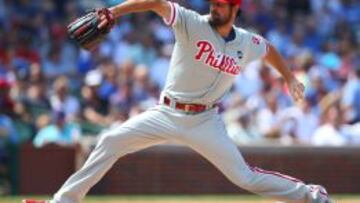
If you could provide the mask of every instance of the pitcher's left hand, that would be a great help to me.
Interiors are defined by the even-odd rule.
[[[289,90],[290,93],[292,97],[296,103],[301,103],[304,99],[304,93],[305,89],[304,85],[300,82],[294,77],[289,81],[287,83]]]

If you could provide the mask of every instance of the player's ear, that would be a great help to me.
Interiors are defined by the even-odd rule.
[[[233,12],[236,12],[235,17],[235,19],[239,18],[241,15],[242,11],[239,6],[233,6],[232,10],[233,8]]]
[[[242,11],[239,5],[232,5],[232,9],[235,10],[236,10],[236,18],[240,17],[242,12]]]

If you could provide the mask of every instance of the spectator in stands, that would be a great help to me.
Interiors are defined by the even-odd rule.
[[[108,116],[109,110],[108,104],[108,100],[102,99],[99,94],[99,88],[103,79],[103,76],[101,71],[97,69],[88,72],[85,77],[85,86],[82,87],[81,92],[82,99],[81,103],[82,107],[82,114],[83,122],[82,120],[83,127],[85,127],[90,134],[96,134],[100,132],[103,128],[109,125],[111,121]]]
[[[43,73],[43,68],[42,70],[41,64],[37,63],[32,63],[29,67],[29,74],[28,72],[29,81],[27,82],[34,83],[45,83],[46,81],[46,79]],[[47,84],[42,84],[45,85]]]
[[[35,120],[42,114],[47,114],[51,112],[51,107],[49,99],[47,93],[47,86],[44,85],[46,84],[40,83],[33,83],[29,85],[29,86],[26,93],[26,96],[23,101],[23,104],[34,120]]]
[[[18,144],[20,139],[19,138],[18,134],[12,119],[11,118],[11,117],[5,114],[4,113],[2,108],[1,107],[0,114],[0,147],[1,151],[4,150],[4,146],[5,148],[7,144]]]
[[[349,75],[349,78],[344,88],[342,100],[342,108],[346,113],[346,119],[348,123],[355,123],[360,122],[360,67],[359,67]]]
[[[57,78],[56,78],[53,84],[53,92],[51,96],[50,95],[50,100],[53,113],[54,112],[64,112],[66,120],[69,121],[73,121],[77,119],[78,119],[80,112],[80,104],[77,98],[76,98],[69,93],[69,81],[65,76],[61,76]]]
[[[9,194],[10,190],[9,174],[9,170],[8,168],[10,164],[10,161],[11,155],[9,151],[9,146],[11,145],[15,145],[19,144],[19,140],[17,131],[13,122],[11,118],[5,114],[3,114],[0,109],[0,195],[2,195]]]
[[[135,69],[136,64],[132,60],[128,59],[129,60],[125,60],[123,63],[119,64],[119,69],[120,71],[118,81],[118,85],[122,84],[124,82],[131,82],[133,81],[133,77]]]
[[[328,95],[322,100],[321,104],[322,108],[321,121],[319,128],[315,131],[311,141],[313,145],[318,146],[345,146],[348,142],[345,135],[342,130],[343,124],[344,124],[343,115],[339,107],[339,94],[334,93]]]
[[[123,81],[120,85],[119,83],[119,88],[117,92],[111,96],[110,103],[111,109],[115,109],[125,115],[127,119],[129,117],[129,113],[132,107],[133,106],[134,106],[136,101],[134,100],[133,89],[133,83],[129,81]]]
[[[102,72],[103,78],[103,79],[98,90],[99,95],[101,99],[105,100],[109,100],[110,96],[116,92],[118,88],[117,82],[118,76],[118,70],[116,67],[116,65],[109,60],[104,60],[106,61],[102,62],[98,69]]]
[[[10,94],[11,88],[11,84],[5,79],[0,78],[0,105],[1,113],[9,116],[13,116],[14,110],[14,102]]]
[[[278,104],[274,92],[269,92],[265,97],[266,107],[262,109],[260,109],[256,116],[256,121],[258,128],[260,132],[264,137],[264,138],[271,139],[278,139],[282,137],[282,129],[283,121],[281,117],[281,112],[279,108],[278,109]]]
[[[301,106],[301,113],[299,117],[298,117],[296,129],[296,137],[300,142],[301,143],[307,144],[311,144],[311,139],[314,134],[315,130],[319,127],[319,118],[318,116],[312,107],[310,102],[307,98]]]
[[[227,126],[227,130],[231,139],[238,145],[246,145],[257,144],[261,142],[262,140],[262,136],[254,124],[255,124],[254,119],[255,116],[254,113],[245,108],[242,108],[238,109],[234,109],[233,112],[233,120],[227,121],[230,122]]]
[[[66,121],[64,112],[55,112],[53,115],[53,123],[44,127],[40,129],[35,138],[33,142],[35,147],[42,147],[46,145],[51,143],[65,146],[67,145],[71,145],[75,144],[80,141],[79,140],[81,135],[81,131],[79,126],[75,123]]]
[[[149,73],[148,69],[149,69],[146,65],[142,64],[137,66],[136,67],[133,76],[133,81],[132,94],[134,95],[134,99],[139,102],[141,102],[148,99],[149,98],[149,94],[148,87],[149,89],[152,85],[153,86],[152,82],[149,77]]]
[[[320,73],[320,71],[318,71],[312,75],[310,75],[310,85],[307,90],[306,95],[307,98],[311,104],[311,105],[315,110],[315,111],[319,112],[319,107],[318,105],[321,100],[328,94],[328,91],[324,84],[327,77],[323,75],[326,75],[326,73]]]
[[[19,135],[13,121],[14,114],[13,110],[14,104],[9,95],[10,84],[6,81],[0,78],[0,194],[7,194],[9,191],[8,169],[6,168],[9,166],[9,162],[11,155],[9,151],[9,145],[16,145],[20,143]]]
[[[64,71],[67,69],[66,66],[64,59],[61,58],[61,48],[59,47],[51,47],[46,57],[44,57],[43,66],[44,73],[46,77],[50,79],[54,79],[59,76],[68,72]]]

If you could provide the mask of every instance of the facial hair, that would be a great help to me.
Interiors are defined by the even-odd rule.
[[[213,12],[210,13],[210,15],[209,24],[213,27],[220,27],[224,25],[229,23],[231,20],[231,12],[229,12],[228,16],[222,18],[218,13],[213,11]]]

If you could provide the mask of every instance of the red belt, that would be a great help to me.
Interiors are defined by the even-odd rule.
[[[199,113],[207,110],[216,106],[214,105],[216,104],[209,106],[201,104],[196,104],[182,103],[174,101],[175,103],[174,108],[180,110],[181,110],[188,113]],[[165,96],[163,98],[163,103],[166,105],[171,107],[171,99]]]

